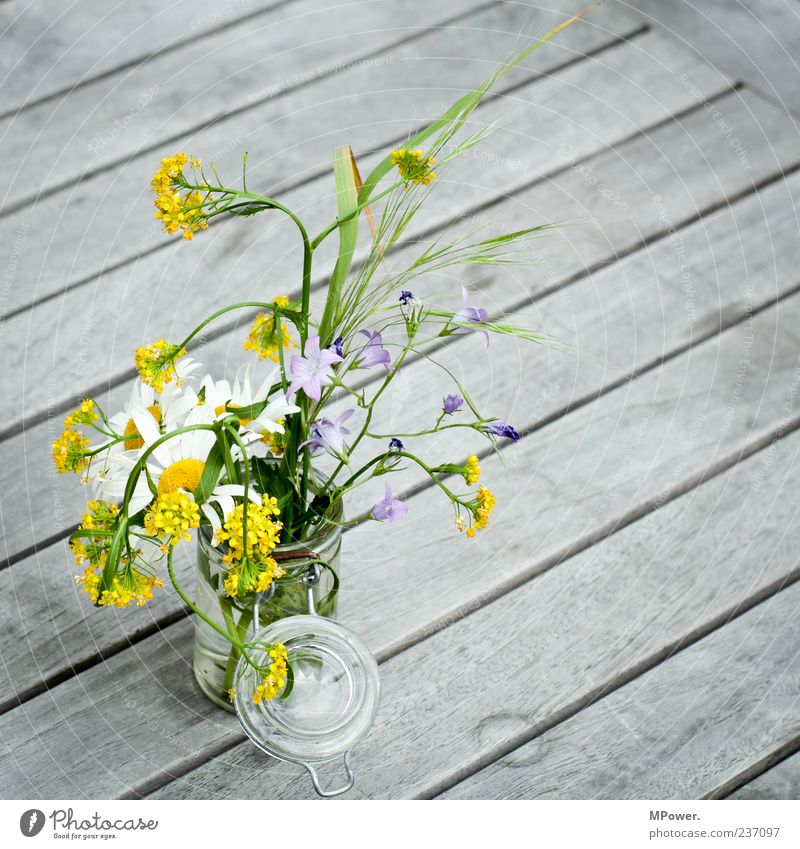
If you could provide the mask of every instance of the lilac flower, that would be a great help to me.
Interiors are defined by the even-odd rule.
[[[443,400],[443,412],[446,414],[451,415],[460,410],[464,403],[464,399],[457,395],[449,394]]]
[[[288,398],[301,388],[309,398],[319,402],[321,395],[321,387],[331,383],[332,365],[342,361],[342,356],[329,349],[320,350],[320,340],[319,335],[308,339],[305,345],[305,351],[303,355],[293,354],[290,365],[290,370],[293,379],[287,391]]]
[[[368,368],[377,365],[382,365],[388,370],[391,363],[391,358],[389,352],[383,348],[382,337],[379,331],[375,331],[361,330],[360,333],[367,337],[368,341],[357,358],[356,365],[363,368]]]
[[[334,341],[330,347],[339,357],[343,357],[343,340],[341,336],[338,336]]]
[[[519,441],[521,437],[517,430],[509,424],[501,422],[495,422],[495,423],[484,425],[483,429],[485,433],[509,439],[515,442]]]
[[[408,509],[405,503],[392,497],[392,492],[389,484],[387,483],[385,489],[385,497],[374,506],[371,512],[372,518],[378,521],[387,522],[390,524],[394,524],[396,520],[406,515]]]
[[[406,290],[402,290],[399,300],[403,306],[408,306],[409,302],[413,302],[416,300],[412,292]]]
[[[403,451],[405,447],[403,442],[398,438],[391,438],[389,444],[389,450]]]
[[[299,450],[305,446],[311,446],[312,453],[321,448],[333,457],[346,461],[347,455],[347,450],[344,439],[345,435],[349,435],[350,431],[342,425],[355,411],[350,409],[342,413],[335,422],[325,418],[313,424],[311,431],[311,437],[300,445]]]
[[[466,288],[462,285],[462,307],[453,315],[453,320],[465,324],[472,323],[479,324],[488,321],[488,311],[481,307],[477,307],[469,303],[469,294]],[[453,334],[462,334],[472,332],[469,328],[463,327],[458,327],[453,330]],[[488,347],[489,339],[487,331],[477,331],[484,335]]]

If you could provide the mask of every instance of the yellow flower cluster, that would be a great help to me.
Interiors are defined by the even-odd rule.
[[[125,608],[134,603],[138,606],[144,606],[153,596],[153,588],[163,588],[163,579],[150,575],[145,575],[129,565],[122,574],[114,577],[111,588],[99,593],[100,576],[94,567],[90,565],[81,576],[76,577],[76,583],[83,588],[93,602],[97,602],[101,606],[113,606],[119,608]]]
[[[136,369],[142,381],[153,388],[158,392],[162,392],[165,383],[169,383],[178,376],[174,363],[182,356],[186,354],[186,349],[169,343],[161,338],[146,346],[142,346],[136,349],[134,357]]]
[[[99,418],[95,402],[91,399],[84,399],[79,407],[71,412],[64,420],[64,429],[61,436],[52,443],[52,454],[55,467],[60,474],[69,472],[80,473],[89,466],[89,460],[86,452],[90,445],[90,440],[74,428],[78,426],[90,425]]]
[[[245,545],[243,530],[243,504],[237,504],[225,520],[216,537],[216,543],[225,545],[226,549],[222,559],[228,568],[224,584],[226,593],[233,598],[251,592],[261,592],[267,590],[274,580],[283,576],[284,571],[270,555],[279,542],[282,523],[272,518],[280,513],[275,497],[263,496],[261,505],[249,503],[247,517],[247,540]]]
[[[208,228],[207,220],[200,205],[204,199],[203,193],[191,190],[183,195],[177,189],[183,176],[183,167],[187,161],[186,153],[179,153],[174,156],[164,158],[160,167],[153,177],[151,183],[155,198],[155,217],[161,220],[167,233],[173,234],[182,229],[184,239],[192,240],[194,232]],[[198,167],[199,163],[193,157],[190,164],[194,167]]]
[[[281,322],[281,332],[279,341],[273,313],[261,313],[256,316],[254,323],[244,343],[244,349],[255,352],[260,360],[269,358],[275,362],[280,361],[279,352],[281,347],[285,350],[291,349],[294,345],[290,332],[285,323]],[[284,308],[289,305],[289,298],[285,296],[279,296],[274,299],[277,306]]]
[[[260,704],[262,700],[271,700],[283,690],[287,679],[287,663],[288,657],[286,647],[281,643],[277,643],[269,650],[269,655],[272,661],[267,675],[263,678],[263,682],[254,692],[252,696],[254,704]]]
[[[77,585],[82,587],[92,601],[104,606],[126,607],[133,603],[142,606],[151,599],[153,588],[164,586],[162,580],[152,575],[143,574],[124,558],[120,561],[125,565],[122,573],[114,576],[111,587],[100,592],[101,575],[111,545],[109,536],[104,533],[77,538],[69,544],[77,564],[88,563],[82,574],[75,579]],[[88,512],[84,514],[80,529],[84,530],[108,532],[113,529],[119,511],[116,505],[102,500],[88,501]]]
[[[491,514],[496,503],[496,499],[493,493],[486,486],[481,486],[478,491],[474,501],[469,504],[469,508],[472,515],[473,520],[472,524],[468,526],[463,516],[457,515],[455,519],[455,523],[456,527],[459,532],[465,532],[468,537],[474,538],[476,530],[484,530],[488,525]]]
[[[412,150],[405,148],[400,148],[393,151],[391,155],[391,163],[396,166],[401,177],[415,184],[430,185],[437,175],[432,169],[437,162],[433,156],[425,158],[420,149]]]
[[[90,444],[89,439],[77,431],[66,428],[60,437],[53,442],[52,449],[53,460],[58,473],[65,473],[69,472],[80,473],[88,466],[89,462],[86,452]]]
[[[467,484],[471,486],[478,482],[480,476],[481,470],[478,459],[476,455],[470,455],[465,465],[464,476]]]
[[[199,506],[185,493],[179,490],[160,494],[147,510],[144,520],[145,531],[152,536],[157,537],[163,540],[162,550],[166,552],[170,546],[174,546],[183,539],[188,541],[190,537],[189,529],[199,527],[200,519]]]
[[[65,428],[72,428],[79,425],[89,425],[93,422],[98,420],[99,417],[94,400],[87,398],[81,402],[81,405],[66,417],[64,421]]]

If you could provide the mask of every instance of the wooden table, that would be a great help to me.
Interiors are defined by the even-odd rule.
[[[452,339],[436,355],[470,379],[479,401],[525,430],[523,441],[481,461],[499,502],[491,528],[471,543],[454,532],[446,504],[421,479],[405,478],[410,516],[393,530],[371,523],[345,533],[341,619],[365,638],[381,663],[382,703],[375,729],[353,754],[357,783],[350,797],[783,797],[800,795],[800,616],[796,465],[800,442],[800,242],[795,204],[800,195],[800,147],[795,119],[761,94],[716,70],[681,42],[617,4],[608,4],[525,62],[476,113],[481,122],[506,117],[482,150],[445,173],[412,236],[485,223],[509,229],[549,220],[578,220],[536,245],[536,264],[511,270],[479,267],[419,284],[422,296],[458,300],[461,282],[494,314],[579,343],[578,357],[495,340],[488,352],[477,335]],[[173,592],[165,591],[143,610],[95,610],[72,581],[75,571],[65,539],[80,517],[85,494],[50,466],[49,445],[70,405],[88,393],[115,409],[130,391],[133,347],[158,336],[172,337],[227,301],[278,292],[298,278],[296,246],[284,224],[267,216],[214,226],[190,244],[164,236],[153,219],[148,183],[159,157],[187,148],[234,176],[247,149],[250,182],[280,196],[317,228],[333,216],[332,147],[351,143],[363,170],[487,74],[529,35],[542,33],[577,8],[565,0],[533,5],[472,0],[406,1],[372,0],[336,10],[323,0],[252,0],[224,5],[206,0],[107,5],[79,0],[55,16],[43,0],[8,0],[0,6],[2,99],[0,119],[3,391],[0,395],[3,640],[0,793],[3,797],[297,798],[314,794],[302,770],[269,760],[246,742],[236,721],[201,696],[191,674],[193,623]],[[387,423],[413,425],[447,387],[417,359],[397,386]],[[196,355],[218,373],[246,362],[243,326],[227,324],[205,338]],[[325,285],[329,256],[318,268],[315,298]],[[191,575],[189,546],[179,568]]]

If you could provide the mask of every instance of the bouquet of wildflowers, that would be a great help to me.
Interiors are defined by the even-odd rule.
[[[159,339],[134,351],[138,378],[122,411],[110,415],[89,398],[66,418],[64,432],[52,447],[58,472],[74,472],[92,486],[95,497],[70,541],[76,561],[84,568],[77,581],[97,606],[144,605],[168,577],[185,602],[231,643],[232,659],[256,654],[245,630],[252,617],[235,624],[229,615],[233,605],[242,610],[296,576],[275,556],[278,545],[306,540],[320,526],[371,521],[394,524],[408,512],[393,478],[411,465],[420,467],[451,505],[455,529],[470,538],[488,526],[496,499],[481,481],[478,455],[426,459],[413,450],[413,438],[461,427],[490,442],[520,439],[515,427],[483,414],[451,371],[452,390],[430,414],[430,426],[412,434],[376,434],[370,429],[375,410],[409,357],[424,356],[433,368],[440,365],[425,351],[447,336],[472,333],[509,335],[534,342],[546,341],[537,333],[490,320],[487,309],[472,303],[465,289],[460,309],[448,310],[426,305],[414,293],[416,279],[427,273],[470,263],[501,264],[525,260],[525,245],[551,225],[538,225],[512,233],[477,233],[425,246],[411,263],[390,271],[386,262],[429,193],[446,174],[448,164],[482,141],[490,127],[459,137],[469,116],[496,81],[570,22],[566,22],[500,67],[495,74],[381,161],[363,183],[349,147],[336,149],[333,162],[338,208],[328,227],[312,236],[298,215],[277,199],[248,189],[245,157],[239,186],[223,181],[216,169],[182,153],[164,159],[152,180],[156,214],[168,233],[180,233],[189,241],[219,215],[251,217],[266,212],[288,216],[296,229],[301,256],[296,293],[233,304],[215,312],[177,343]],[[178,584],[173,566],[173,550],[202,525],[225,566],[220,591],[228,606],[223,626],[199,610]],[[230,381],[205,375],[188,353],[197,334],[224,314],[242,309],[255,315],[243,347],[254,354],[253,362]],[[255,702],[289,694],[291,674],[284,645],[259,646],[261,684],[253,694]],[[328,239],[338,238],[338,256],[319,315],[311,309],[311,280],[315,251]],[[352,492],[374,478],[384,477],[383,496],[369,510],[344,522],[341,506]],[[361,215],[367,210],[372,238],[363,261],[355,263]],[[347,399],[349,407],[333,419],[326,414],[333,399]],[[322,475],[312,458],[323,453],[331,457]],[[356,389],[366,370],[378,379]]]

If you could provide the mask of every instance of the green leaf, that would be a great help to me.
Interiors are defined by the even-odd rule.
[[[219,478],[225,460],[222,446],[218,440],[212,448],[207,457],[201,479],[195,492],[195,500],[198,505],[203,504],[210,496]]]
[[[339,304],[339,298],[343,284],[349,273],[358,238],[359,215],[352,215],[359,207],[359,196],[354,158],[350,146],[337,147],[334,153],[334,174],[337,193],[337,202],[340,240],[338,257],[332,275],[322,320],[319,328],[322,348],[330,343]]]
[[[280,700],[286,700],[290,695],[294,685],[294,675],[291,664],[287,664],[287,681],[283,691],[279,697]]]
[[[99,588],[98,603],[103,590],[110,589],[113,579],[116,574],[123,546],[127,537],[128,518],[120,516],[119,523],[115,531],[103,571]]]

